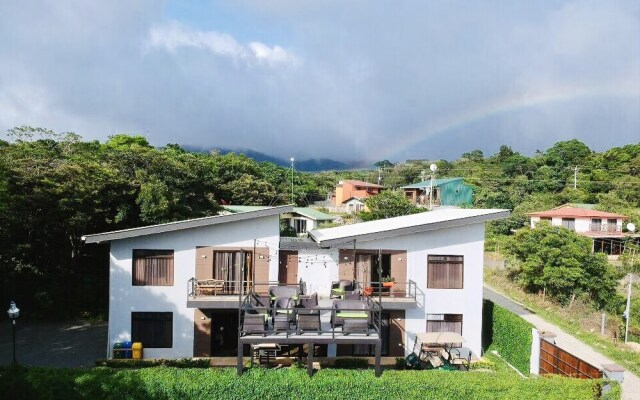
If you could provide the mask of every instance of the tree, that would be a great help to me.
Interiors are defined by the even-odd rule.
[[[384,159],[386,160],[377,161],[379,162],[374,163],[374,166],[381,169],[388,168],[392,167],[394,164],[390,162],[391,161]]]
[[[367,221],[394,217],[418,213],[425,211],[425,209],[416,207],[400,192],[392,191],[385,191],[375,196],[369,197],[365,202],[369,211],[362,212],[358,215],[364,220]]]
[[[507,251],[516,261],[516,266],[513,272],[516,279],[528,291],[535,293],[544,290],[548,295],[563,304],[578,295],[583,294],[599,308],[604,307],[613,301],[619,275],[616,269],[608,263],[604,254],[591,254],[591,242],[589,238],[583,237],[570,230],[540,222],[535,229],[525,228],[518,231],[507,246]]]

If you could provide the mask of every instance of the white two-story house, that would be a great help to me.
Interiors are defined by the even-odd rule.
[[[110,242],[109,349],[118,341],[138,341],[143,344],[145,357],[156,358],[242,356],[244,344],[273,341],[284,344],[317,346],[315,353],[326,356],[361,355],[404,356],[411,352],[416,333],[432,331],[458,332],[466,339],[462,345],[476,355],[481,355],[483,260],[485,222],[508,217],[510,211],[491,209],[448,209],[333,228],[309,231],[309,238],[279,238],[279,214],[292,212],[292,206],[283,206],[84,236],[86,243]],[[275,285],[288,285],[300,288],[300,297],[317,295],[323,313],[318,333],[296,333],[296,319],[292,318],[285,332],[275,332],[275,323],[264,317],[264,331],[259,335],[244,335],[247,305],[251,296],[265,294]],[[370,304],[366,335],[350,334],[338,335],[330,309],[334,303],[332,288],[340,279],[351,281],[365,303]],[[395,280],[383,289],[381,281]],[[212,291],[198,291],[205,287]]]

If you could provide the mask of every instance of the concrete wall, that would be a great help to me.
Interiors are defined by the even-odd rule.
[[[361,243],[356,244],[358,249],[407,249],[407,279],[416,281],[418,308],[407,310],[405,322],[407,353],[411,350],[417,333],[426,331],[426,314],[463,314],[463,335],[466,340],[464,345],[477,355],[481,354],[483,263],[484,243],[484,223],[433,231]],[[428,255],[464,255],[464,289],[427,289],[427,263]]]
[[[258,239],[257,247],[270,247],[269,268],[270,280],[277,280],[278,272],[279,219],[277,215],[249,220],[165,233],[115,241],[111,243],[110,271],[109,343],[110,349],[115,341],[131,340],[131,312],[136,311],[161,312],[173,312],[173,347],[164,349],[144,349],[145,358],[176,358],[193,356],[194,322],[194,309],[187,309],[187,281],[195,276],[196,246],[207,246],[242,247],[252,251],[254,244],[254,239]],[[132,286],[132,255],[133,249],[161,249],[174,250],[174,286]]]

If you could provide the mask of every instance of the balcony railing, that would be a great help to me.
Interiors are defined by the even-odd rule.
[[[267,342],[270,337],[303,338],[309,338],[309,334],[321,336],[326,339],[360,333],[364,338],[379,339],[382,325],[382,307],[374,298],[366,297],[359,301],[365,304],[367,308],[335,307],[324,307],[302,308],[298,305],[300,300],[291,303],[290,307],[275,307],[274,301],[268,306],[255,306],[261,300],[252,293],[244,297],[240,307],[239,338],[245,337],[264,338]],[[351,300],[344,303],[351,304]],[[335,299],[334,304],[340,301]]]
[[[589,226],[589,231],[592,232],[616,233],[621,233],[622,231],[622,227],[616,224],[598,223],[590,223]]]
[[[362,294],[366,296],[392,298],[403,298],[416,300],[417,294],[416,281],[409,280],[408,282],[394,282],[390,283],[380,282],[356,282],[356,288],[361,291]]]
[[[212,279],[202,279],[190,278],[187,283],[187,293],[188,297],[193,298],[208,296],[231,295],[239,296],[240,295],[245,295],[251,292],[268,294],[270,287],[277,286],[286,286],[297,287],[300,294],[305,292],[304,283],[301,279],[300,283],[290,284],[280,283],[276,281],[263,282],[231,281]]]

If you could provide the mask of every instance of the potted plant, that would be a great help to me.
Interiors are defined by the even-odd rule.
[[[371,296],[373,292],[373,287],[365,287],[363,292],[364,296]]]
[[[393,286],[395,282],[395,278],[390,276],[386,276],[381,279],[383,287],[391,287]]]

